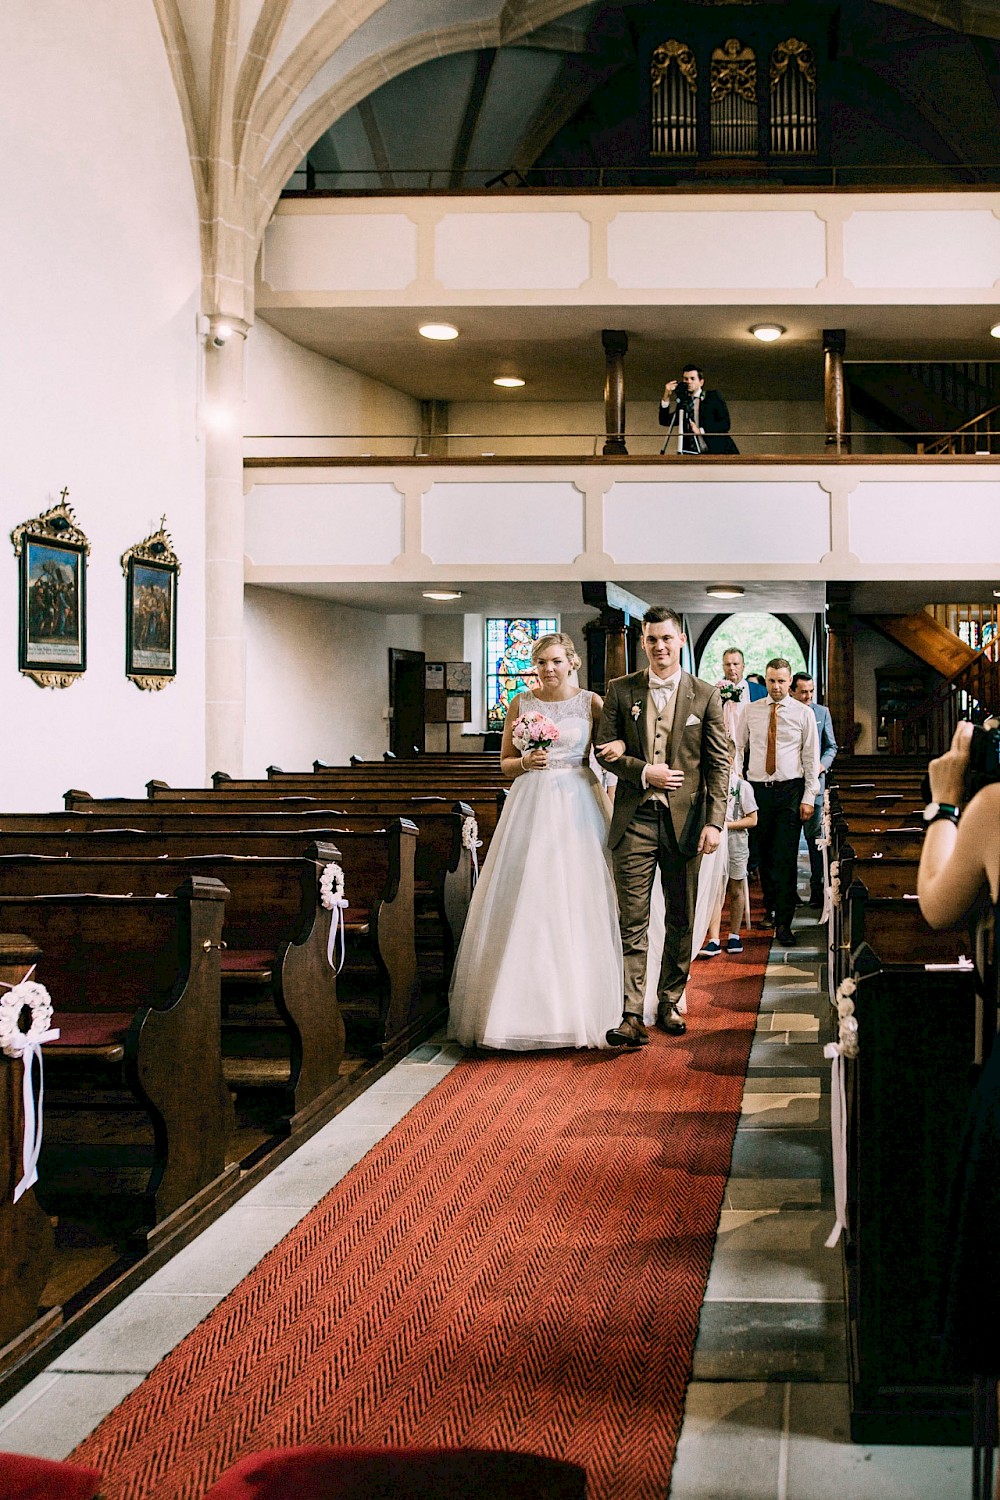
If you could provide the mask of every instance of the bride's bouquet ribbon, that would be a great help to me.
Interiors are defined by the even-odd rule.
[[[0,1050],[8,1057],[21,1059],[23,1069],[22,1090],[24,1125],[22,1148],[22,1175],[14,1190],[14,1204],[38,1179],[37,1167],[42,1141],[43,1096],[44,1092],[41,1045],[59,1038],[60,1030],[50,1026],[53,1010],[48,991],[39,983],[30,979],[36,966],[32,965],[24,979],[13,985],[0,980],[0,988],[8,992],[0,997]],[[20,1028],[20,1017],[26,1007],[31,1019],[27,1031]],[[36,1109],[33,1075],[36,1062],[38,1070],[38,1097]]]

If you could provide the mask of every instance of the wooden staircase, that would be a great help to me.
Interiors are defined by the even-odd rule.
[[[939,674],[941,681],[922,705],[888,725],[889,753],[898,755],[925,754],[935,757],[948,747],[958,721],[968,718],[979,721],[1000,709],[1000,646],[996,605],[947,603],[927,606],[924,610],[908,615],[868,616],[865,621]]]
[[[899,364],[860,363],[848,366],[852,407],[885,429],[911,443],[916,453],[939,454],[1000,453],[1000,382],[990,361],[974,362],[931,362]]]

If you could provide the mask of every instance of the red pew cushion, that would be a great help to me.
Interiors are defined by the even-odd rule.
[[[99,1492],[102,1477],[97,1470],[66,1463],[9,1453],[0,1453],[0,1494],[7,1500],[92,1500]]]
[[[585,1470],[571,1463],[535,1455],[470,1449],[401,1450],[324,1447],[304,1447],[284,1450],[272,1449],[245,1457],[210,1490],[204,1500],[444,1500],[463,1500],[584,1500],[586,1490]]]
[[[67,1012],[55,1011],[51,1025],[60,1030],[60,1036],[56,1042],[48,1044],[57,1048],[61,1046],[98,1047],[121,1046],[124,1042],[133,1017],[132,1013],[94,1012]]]

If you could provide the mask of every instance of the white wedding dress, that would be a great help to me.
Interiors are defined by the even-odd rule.
[[[450,996],[449,1035],[463,1044],[510,1050],[606,1046],[605,1032],[620,1021],[623,1001],[623,965],[616,899],[606,842],[611,812],[609,799],[590,766],[593,694],[582,690],[570,699],[551,703],[522,693],[517,712],[539,711],[558,725],[561,737],[549,748],[548,767],[515,778],[473,896],[455,963]]]

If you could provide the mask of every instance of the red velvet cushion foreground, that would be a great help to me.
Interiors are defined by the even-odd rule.
[[[586,1500],[586,1472],[575,1464],[534,1455],[480,1450],[404,1450],[320,1447],[306,1447],[285,1450],[271,1449],[241,1459],[208,1493],[204,1500],[443,1500],[465,1500]]]
[[[100,1490],[101,1476],[97,1470],[66,1463],[8,1453],[0,1453],[0,1494],[7,1500],[93,1500]]]

